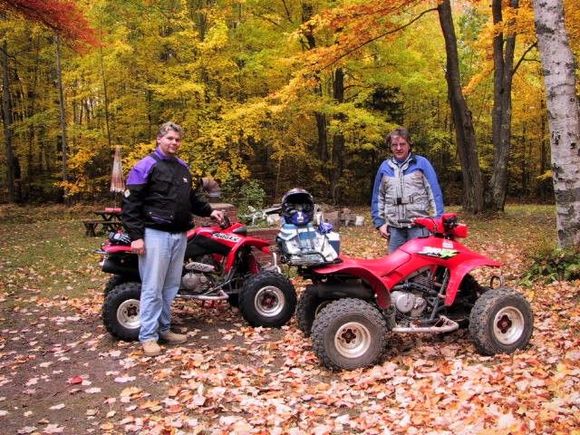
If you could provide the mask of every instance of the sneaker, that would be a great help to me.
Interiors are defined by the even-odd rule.
[[[160,339],[167,343],[172,344],[178,344],[185,343],[187,340],[187,335],[175,333],[171,331],[167,331],[165,332],[160,332],[159,335]]]
[[[158,344],[156,340],[152,339],[142,342],[143,351],[146,356],[156,356],[160,354],[161,354],[161,348]]]

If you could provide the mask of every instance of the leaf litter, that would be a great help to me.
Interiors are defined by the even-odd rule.
[[[32,284],[18,296],[0,298],[0,423],[6,433],[270,433],[274,434],[387,433],[481,434],[573,433],[579,428],[580,387],[579,282],[560,282],[519,287],[516,279],[524,268],[526,245],[501,234],[491,240],[476,233],[466,244],[505,262],[508,283],[531,299],[535,314],[535,331],[529,348],[511,355],[484,357],[477,354],[465,331],[438,337],[389,335],[383,361],[374,367],[346,372],[329,372],[320,365],[309,342],[300,332],[294,320],[279,330],[248,327],[237,311],[225,305],[204,309],[192,303],[177,302],[173,310],[177,328],[188,334],[188,343],[173,347],[165,346],[162,356],[146,358],[137,343],[116,342],[105,332],[100,319],[102,288],[107,277],[94,270],[94,288],[85,297],[45,296]],[[368,227],[344,230],[345,254],[372,257],[382,255],[385,246]],[[18,270],[8,278],[13,289],[21,282],[29,283],[26,270]],[[294,283],[300,292],[307,283],[295,277]],[[67,274],[53,274],[53,279],[75,278]]]

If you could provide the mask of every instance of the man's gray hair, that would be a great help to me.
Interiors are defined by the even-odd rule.
[[[176,132],[180,134],[180,136],[183,136],[184,132],[182,127],[174,122],[168,121],[161,125],[157,136],[159,138],[164,136],[171,130]]]
[[[409,131],[406,128],[402,127],[398,127],[392,131],[385,137],[385,141],[387,145],[391,145],[392,138],[396,136],[401,137],[402,137],[411,147],[412,143]]]

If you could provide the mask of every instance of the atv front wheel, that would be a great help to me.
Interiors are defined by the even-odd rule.
[[[386,322],[379,310],[368,302],[358,299],[346,298],[334,301],[325,306],[315,318],[312,327],[313,348],[320,361],[329,369],[345,369],[349,370],[372,365],[377,363],[383,352],[386,344],[386,337],[387,329]]]
[[[239,307],[241,314],[248,323],[253,326],[276,327],[280,327],[286,324],[290,319],[294,313],[296,306],[296,292],[291,282],[283,275],[279,273],[271,271],[262,271],[246,279],[238,296]]]
[[[302,293],[298,301],[296,311],[296,317],[299,328],[307,338],[310,336],[313,322],[316,316],[322,308],[333,300],[327,299],[323,299],[319,297],[318,288],[316,285],[308,285]]]
[[[511,354],[517,349],[525,347],[531,338],[533,329],[533,313],[529,302],[520,294],[509,288],[488,289],[475,303],[470,315],[469,330],[478,352],[484,355],[494,355],[500,353]]]
[[[109,279],[106,284],[104,289],[104,293],[105,295],[109,293],[112,289],[123,283],[127,281],[127,277],[126,279],[123,275],[114,275],[109,278]]]
[[[133,341],[138,340],[140,325],[140,319],[139,315],[140,309],[140,303],[141,283],[133,282],[127,282],[117,286],[107,293],[103,305],[102,316],[105,327],[110,334],[119,339],[125,341]]]

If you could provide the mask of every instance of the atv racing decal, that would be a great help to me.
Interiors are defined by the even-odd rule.
[[[430,247],[424,247],[422,251],[419,252],[419,254],[428,256],[433,257],[438,257],[444,259],[452,258],[458,254],[458,251],[454,249],[450,249]]]
[[[213,237],[221,239],[230,241],[236,243],[242,239],[238,236],[230,234],[216,233],[211,236]]]

